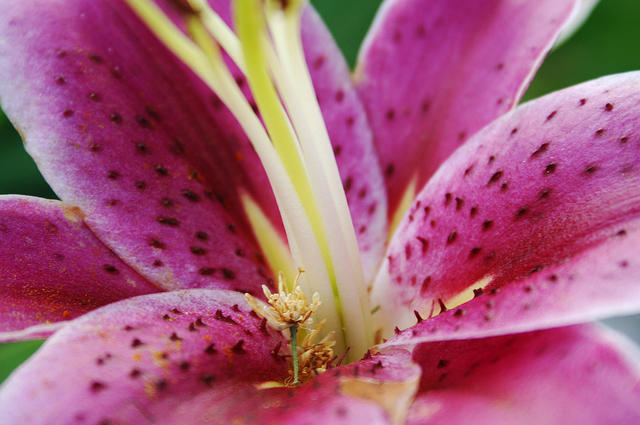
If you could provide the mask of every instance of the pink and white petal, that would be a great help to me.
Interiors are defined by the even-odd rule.
[[[507,334],[587,322],[617,315],[634,313],[640,310],[640,259],[637,254],[640,249],[640,219],[620,227],[599,243],[563,260],[559,263],[543,269],[533,268],[530,275],[519,278],[503,287],[489,290],[461,306],[419,323],[388,340],[391,345],[429,341],[440,341],[452,339],[462,339]]]
[[[499,288],[521,279],[538,279],[531,273],[562,266],[568,274],[577,272],[570,260],[581,261],[579,254],[591,252],[603,255],[601,265],[608,272],[622,260],[599,246],[605,243],[615,246],[637,246],[638,237],[631,234],[640,215],[640,120],[640,73],[628,73],[604,78],[555,93],[522,106],[484,129],[450,158],[423,189],[391,242],[385,264],[374,286],[373,297],[381,305],[388,336],[394,323],[403,328],[412,323],[414,309],[425,317],[466,300],[458,297],[466,291],[469,300],[473,295],[472,289]],[[568,285],[577,303],[570,314],[576,313],[587,301],[579,295],[583,291],[592,297],[600,290],[591,311],[580,313],[590,317],[614,310],[617,302],[627,310],[638,309],[637,284],[630,273],[607,274],[603,272]],[[615,236],[630,226],[628,240]],[[634,264],[637,255],[628,254],[629,264]],[[554,322],[552,315],[546,315],[542,322]]]
[[[86,213],[86,223],[103,242],[141,274],[165,289],[192,287],[216,287],[257,291],[267,276],[237,203],[237,190],[245,184],[251,189],[250,179],[237,164],[234,141],[221,137],[216,124],[216,104],[203,84],[162,46],[123,1],[110,2],[29,0],[2,3],[0,56],[0,97],[7,115],[22,133],[28,150],[60,198]]]
[[[410,352],[403,349],[391,349],[373,354],[368,354],[361,360],[349,365],[329,370],[298,390],[294,398],[294,405],[304,407],[282,415],[284,423],[297,424],[304,423],[387,424],[403,424],[409,407],[417,391],[420,377],[420,368],[412,361]]]
[[[572,15],[575,0],[520,2],[493,0],[454,2],[444,0],[387,0],[382,6],[360,53],[356,77],[358,90],[369,116],[385,175],[391,214],[396,210],[405,191],[413,180],[419,189],[454,150],[481,128],[516,105],[544,56],[552,46],[561,29]]]
[[[308,383],[298,388],[274,388],[266,390],[237,392],[226,395],[227,401],[221,403],[219,394],[209,392],[183,404],[165,424],[177,425],[187,423],[207,424],[228,423],[287,424],[292,425],[326,423],[334,424],[377,425],[403,423],[398,420],[404,418],[418,386],[420,369],[412,363],[409,351],[395,349],[382,354],[376,354],[355,364],[330,370]]]
[[[370,402],[352,397],[327,394],[321,389],[315,391],[311,394],[305,394],[310,398],[301,398],[293,395],[294,390],[282,388],[259,390],[253,386],[228,383],[186,401],[173,411],[159,419],[154,418],[153,424],[170,425],[196,424],[201,425],[214,425],[226,423],[235,424],[291,425],[325,423],[340,425],[392,425],[383,409]],[[152,422],[135,422],[144,425]]]
[[[373,142],[373,137],[364,108],[359,98],[352,81],[348,66],[334,40],[319,16],[312,7],[307,7],[302,18],[302,40],[308,67],[328,131],[347,198],[361,252],[365,274],[369,282],[382,257],[387,239],[387,198],[377,154]],[[230,2],[226,0],[209,0],[213,7],[230,26]],[[246,139],[232,117],[229,116],[223,128],[234,138]],[[244,83],[245,80],[237,68],[232,67],[236,80]],[[245,86],[245,94],[251,99],[251,95]],[[278,217],[272,217],[276,222]]]
[[[374,354],[357,364],[332,370],[300,388],[284,388],[258,389],[259,384],[270,381],[280,381],[289,374],[282,335],[266,328],[264,321],[251,313],[241,295],[231,291],[195,289],[138,297],[112,304],[75,320],[51,338],[36,355],[15,372],[0,390],[0,410],[3,424],[37,425],[55,422],[62,425],[81,424],[141,424],[296,423],[312,422],[389,424],[389,413],[399,406],[406,409],[418,386],[419,370],[406,350],[393,349],[384,354]],[[370,386],[395,397],[383,408],[366,395]],[[396,384],[394,393],[386,384]]]
[[[244,190],[254,197],[279,227],[279,216],[263,170],[246,137],[228,112],[198,79],[167,52],[122,2],[97,3],[80,0],[56,2],[34,0],[18,4],[7,2],[0,27],[3,35],[0,95],[8,115],[24,135],[28,148],[45,176],[62,199],[80,207],[87,215],[87,224],[108,245],[136,269],[166,289],[185,287],[209,287],[215,282],[225,288],[237,289],[238,282],[245,282],[243,290],[252,290],[268,276],[245,220],[238,193]],[[352,112],[357,123],[352,130],[347,123],[333,119],[329,129],[336,144],[353,153],[343,168],[353,176],[366,176],[358,186],[353,209],[362,233],[362,248],[372,253],[370,263],[377,262],[381,254],[385,197],[378,184],[367,189],[363,180],[375,181],[380,175],[363,111],[345,70],[326,67],[313,71],[314,78],[324,91],[345,91],[344,105],[328,103],[324,110],[329,116],[340,115],[332,110],[338,106]],[[326,29],[312,13],[304,20],[307,39],[323,41],[323,54],[329,64],[340,64],[342,60]],[[223,15],[228,14],[228,2],[221,2]],[[177,11],[162,3],[178,19]],[[237,75],[238,84],[245,86],[244,79]],[[356,156],[366,151],[368,160]],[[315,60],[321,52],[314,50]]]
[[[21,196],[0,196],[0,291],[0,342],[46,337],[59,327],[58,322],[69,320],[103,305],[129,297],[156,292],[160,289],[147,281],[131,269],[99,241],[84,224],[82,211],[59,202]]]
[[[217,396],[216,402],[222,407],[233,400],[235,387],[242,393],[254,388],[253,384],[279,379],[287,374],[288,362],[277,352],[283,343],[281,335],[266,328],[261,318],[252,315],[242,295],[231,291],[197,289],[136,297],[109,305],[77,319],[58,332],[28,361],[13,374],[0,390],[0,409],[3,424],[31,425],[56,423],[61,425],[80,424],[131,424],[166,423],[162,420],[179,412],[184,402],[188,404],[210,391]]]
[[[424,344],[417,347],[413,357],[423,368],[420,392],[409,412],[407,425],[420,425],[446,423],[452,425],[474,423],[479,425],[534,424],[634,424],[640,422],[640,371],[637,366],[640,359],[636,348],[617,334],[590,326],[581,326],[493,338]]]

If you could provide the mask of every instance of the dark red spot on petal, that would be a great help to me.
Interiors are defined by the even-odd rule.
[[[531,154],[531,158],[533,159],[538,157],[545,153],[548,149],[549,145],[549,142],[545,142],[535,151]]]
[[[191,246],[190,249],[191,253],[195,254],[196,255],[204,255],[206,254],[206,250],[204,248],[196,246]]]
[[[555,172],[557,167],[557,163],[553,162],[551,163],[550,163],[546,166],[544,171],[544,175],[549,175]]]
[[[487,183],[488,187],[489,186],[499,181],[503,174],[503,170],[498,170],[492,175]]]
[[[242,339],[240,339],[231,349],[233,353],[238,354],[246,354],[246,351],[243,346],[245,341]]]
[[[105,264],[104,263],[103,268],[107,273],[114,274],[118,274],[119,272],[117,268],[115,266],[107,264]]]
[[[101,391],[105,390],[107,386],[106,385],[104,382],[95,380],[90,383],[90,390],[95,393],[101,392]]]

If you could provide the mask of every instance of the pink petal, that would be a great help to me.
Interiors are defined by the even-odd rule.
[[[216,109],[209,93],[198,80],[179,64],[136,18],[124,2],[98,2],[83,0],[57,2],[32,0],[20,2],[4,2],[0,25],[1,38],[0,93],[6,113],[23,134],[27,148],[60,198],[80,208],[87,216],[86,223],[101,240],[136,270],[163,288],[210,287],[256,290],[265,279],[258,252],[244,226],[237,202],[228,196],[250,180],[236,164],[235,153],[238,148],[220,136],[214,118]]]
[[[236,423],[267,424],[287,424],[296,425],[303,424],[388,425],[395,424],[391,416],[400,414],[404,417],[417,387],[419,375],[419,368],[411,362],[410,354],[404,350],[396,350],[381,354],[376,354],[353,365],[330,370],[309,383],[297,388],[277,388],[259,391],[236,391],[222,404],[216,392],[210,392],[181,405],[179,410],[165,423],[178,425],[187,423],[202,424]],[[376,393],[380,394],[388,406],[383,407],[369,396]],[[397,404],[394,409],[394,397]]]
[[[4,425],[70,424],[165,424],[272,423],[289,424],[329,422],[339,424],[389,424],[388,412],[369,399],[357,396],[356,380],[361,385],[377,385],[378,390],[384,389],[383,383],[410,381],[410,395],[404,398],[405,409],[417,387],[419,368],[411,363],[409,353],[404,350],[391,350],[384,354],[375,354],[357,364],[332,370],[300,388],[257,389],[256,385],[268,381],[280,381],[287,376],[288,362],[285,357],[281,335],[265,327],[263,321],[250,313],[241,295],[234,292],[217,290],[189,290],[132,298],[100,309],[72,322],[48,341],[38,353],[10,377],[0,392],[0,408]]]
[[[232,116],[199,80],[174,59],[122,2],[95,2],[76,0],[62,4],[33,0],[24,3],[7,2],[0,24],[0,32],[5,41],[0,52],[4,60],[0,66],[0,95],[7,114],[24,134],[29,152],[36,158],[42,172],[62,199],[80,207],[87,215],[87,222],[96,235],[134,268],[165,289],[213,286],[251,291],[268,276],[248,226],[237,194],[243,191],[252,194],[279,227],[279,216],[262,167],[249,143]],[[382,254],[385,229],[384,217],[386,200],[368,126],[339,51],[318,18],[310,12],[305,20],[305,37],[317,44],[313,52],[315,60],[322,54],[331,67],[320,67],[312,73],[322,92],[345,90],[343,105],[328,103],[323,110],[331,117],[330,130],[336,144],[344,149],[344,172],[358,178],[353,206],[370,269]],[[348,110],[358,123],[351,128],[336,117]],[[181,19],[171,2],[160,2],[175,19]],[[225,0],[214,4],[226,18],[229,3]],[[239,86],[247,86],[242,76],[236,75]]]
[[[640,422],[640,371],[637,366],[640,359],[636,348],[609,331],[583,326],[532,333],[467,341],[432,343],[419,346],[413,357],[423,368],[420,392],[409,413],[408,425],[436,424],[445,423],[451,425],[475,423],[479,425],[536,424],[630,424]]]
[[[97,239],[84,224],[82,213],[77,209],[55,201],[17,196],[1,196],[0,201],[0,286],[0,342],[15,340],[45,337],[58,327],[58,322],[72,319],[100,306],[125,298],[158,291],[159,289],[135,273]]]
[[[449,299],[474,284],[482,284],[485,292],[521,280],[527,281],[516,291],[518,298],[506,300],[520,311],[529,295],[519,290],[529,284],[542,286],[561,301],[545,300],[545,306],[556,305],[547,315],[542,307],[531,314],[540,314],[538,324],[573,322],[572,315],[582,320],[617,311],[637,310],[640,302],[638,285],[631,272],[617,271],[622,261],[634,268],[639,237],[633,234],[640,211],[639,129],[638,124],[640,73],[629,73],[604,78],[553,94],[525,105],[486,128],[450,158],[421,192],[388,249],[388,273],[382,272],[374,290],[374,298],[385,301],[381,308],[390,315],[389,326],[394,322],[401,327],[409,325],[415,309],[426,318],[434,305],[452,306]],[[546,276],[557,270],[564,278],[579,272],[589,260],[583,260],[582,254],[599,259],[584,277],[556,290],[535,273],[547,268]],[[561,304],[567,311],[557,317]],[[627,228],[629,239],[623,237]]]
[[[358,362],[328,371],[304,386],[297,391],[292,404],[297,407],[292,412],[283,414],[277,423],[298,424],[306,423],[311,424],[319,423],[364,425],[369,424],[393,424],[402,423],[416,390],[421,369],[412,362],[408,351],[395,349],[367,356]]]
[[[640,260],[636,254],[640,246],[640,219],[627,223],[615,234],[564,261],[517,280],[503,287],[489,290],[463,305],[420,323],[391,339],[389,344],[403,344],[407,342],[446,340],[505,334],[586,322],[621,314],[631,314],[640,310],[640,287],[638,280],[640,273]]]
[[[370,119],[386,178],[391,212],[395,211],[406,188],[414,176],[419,189],[455,148],[485,125],[517,104],[533,74],[571,14],[575,2],[571,0],[549,0],[530,2],[508,2],[498,0],[455,2],[444,0],[386,0],[362,49],[356,74],[358,89]]]
[[[172,416],[182,403],[198,399],[213,390],[223,407],[226,400],[221,396],[235,386],[244,392],[255,383],[272,380],[285,376],[288,364],[282,356],[270,354],[283,342],[279,334],[266,329],[261,319],[252,315],[242,295],[230,291],[212,290],[191,290],[137,297],[113,304],[88,314],[74,321],[50,338],[40,351],[12,375],[0,391],[0,410],[3,424],[33,425],[38,424],[72,424],[129,423],[133,424],[162,423],[163,418]],[[232,391],[224,397],[234,397]]]

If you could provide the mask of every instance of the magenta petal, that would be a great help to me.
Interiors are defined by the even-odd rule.
[[[418,346],[413,357],[423,368],[420,392],[409,413],[408,425],[442,424],[457,425],[473,423],[478,425],[543,424],[553,425],[574,424],[594,425],[605,424],[635,424],[640,422],[640,393],[637,349],[618,335],[597,328],[582,326],[533,333],[467,341],[432,343]]]
[[[215,392],[209,392],[182,404],[173,416],[162,424],[218,424],[222,423],[261,424],[287,424],[384,425],[389,425],[402,422],[393,421],[391,417],[404,417],[417,388],[420,370],[411,360],[410,354],[405,350],[391,350],[387,353],[374,355],[353,365],[329,370],[312,381],[298,388],[276,388],[258,391],[240,390],[234,388],[235,392],[227,394],[223,404]],[[379,405],[379,401],[386,401],[386,406]]]
[[[112,304],[77,319],[53,336],[40,351],[11,376],[0,391],[0,409],[3,425],[32,425],[57,423],[63,425],[100,424],[202,424],[241,423],[288,424],[313,423],[358,424],[390,424],[389,416],[400,406],[405,412],[418,386],[419,370],[406,350],[392,349],[382,354],[373,354],[355,364],[333,369],[299,388],[258,389],[258,385],[268,381],[279,381],[288,376],[289,364],[282,335],[265,327],[264,321],[251,313],[241,295],[230,291],[199,289],[143,296]],[[372,397],[383,390],[389,398],[383,408]]]
[[[87,223],[98,237],[137,270],[165,289],[219,285],[224,288],[252,290],[268,276],[247,225],[238,193],[249,192],[279,227],[279,216],[261,164],[235,120],[208,89],[163,48],[122,2],[69,1],[63,7],[48,1],[34,1],[6,3],[0,25],[1,36],[0,93],[6,113],[24,134],[28,149],[38,163],[43,174],[62,199],[80,207],[87,215]],[[312,72],[321,96],[328,99],[323,105],[334,144],[340,153],[345,184],[353,186],[352,208],[369,272],[380,259],[384,245],[386,199],[368,125],[343,59],[322,23],[312,12],[305,16],[305,40],[314,43]],[[228,17],[228,0],[215,5],[224,17]],[[176,8],[168,3],[165,8],[179,19]],[[236,74],[237,84],[247,89],[244,78]]]
[[[0,202],[0,342],[15,340],[45,337],[58,327],[55,322],[69,320],[98,307],[125,298],[155,292],[159,290],[132,270],[102,244],[84,224],[82,213],[76,208],[67,206],[59,202],[19,196],[1,196]]]
[[[411,361],[410,353],[405,350],[394,349],[368,356],[358,362],[330,370],[296,391],[292,404],[298,408],[290,412],[285,412],[276,423],[299,424],[318,424],[322,423],[363,425],[372,424],[395,424],[402,423],[409,405],[416,391],[421,369]]]
[[[252,290],[265,280],[256,248],[250,239],[236,201],[226,195],[236,192],[248,178],[236,164],[235,148],[229,140],[222,139],[215,123],[216,105],[203,85],[170,55],[137,19],[124,2],[100,2],[77,0],[61,3],[33,0],[21,2],[3,2],[0,20],[0,93],[6,113],[23,134],[27,148],[60,198],[81,208],[92,231],[132,267],[165,289],[192,287],[217,287]]]
[[[406,327],[414,320],[413,309],[427,318],[431,311],[454,306],[453,297],[473,285],[482,285],[485,293],[517,281],[525,281],[550,291],[544,303],[556,306],[546,314],[543,306],[532,314],[540,315],[538,324],[573,321],[570,317],[591,318],[615,311],[637,310],[640,302],[639,286],[632,273],[621,269],[635,266],[638,238],[634,233],[640,210],[639,91],[640,73],[629,73],[604,78],[559,92],[526,104],[486,128],[453,155],[423,189],[390,245],[386,264],[389,271],[381,273],[374,289],[375,298],[400,327]],[[581,272],[586,263],[590,271],[561,290],[542,282],[557,269],[564,279]],[[506,300],[528,318],[523,309],[529,294]],[[593,260],[583,260],[582,254]]]
[[[463,305],[421,323],[391,339],[389,344],[402,344],[409,342],[455,339],[505,334],[585,322],[621,314],[637,312],[640,308],[640,262],[636,254],[640,248],[640,220],[627,224],[606,240],[560,263],[513,282],[504,287],[492,289]]]
[[[254,384],[286,376],[288,362],[277,352],[283,341],[280,334],[265,328],[263,321],[252,315],[242,295],[231,291],[211,290],[190,290],[137,297],[113,304],[88,314],[74,321],[53,336],[34,356],[9,378],[0,391],[0,409],[3,425],[30,425],[55,423],[60,425],[113,423],[120,424],[172,423],[168,419],[180,412],[180,405],[203,399],[212,390],[220,409],[234,397],[234,387],[238,388],[239,396]]]
[[[454,2],[447,0],[387,0],[383,5],[361,51],[356,77],[359,91],[371,122],[386,178],[391,212],[395,211],[407,186],[414,177],[419,189],[455,148],[485,125],[517,104],[533,74],[571,13],[575,2],[571,0],[548,0],[528,2],[501,1],[497,0]]]

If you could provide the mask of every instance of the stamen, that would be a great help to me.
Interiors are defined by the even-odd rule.
[[[240,198],[245,212],[261,251],[265,258],[270,270],[280,270],[284,272],[286,281],[293,280],[295,275],[295,267],[294,262],[286,242],[281,236],[280,232],[274,226],[271,221],[256,202],[252,198],[248,193],[242,192]]]
[[[372,341],[369,305],[360,262],[358,245],[327,132],[306,65],[300,34],[301,8],[305,0],[274,1],[235,0],[234,8],[238,38],[204,0],[180,0],[189,5],[190,12],[185,16],[189,37],[174,24],[152,0],[126,0],[132,9],[167,48],[189,67],[225,104],[248,136],[265,169],[278,204],[294,262],[309,269],[308,275],[300,282],[308,294],[318,291],[325,302],[315,307],[327,321],[327,328],[339,334],[338,349],[343,351],[349,344],[352,348],[352,358],[360,357]],[[219,45],[226,51],[246,75],[265,125],[254,112],[223,61]],[[273,270],[289,269],[286,260],[274,259],[268,261]],[[300,323],[295,323],[287,328],[297,330]],[[266,22],[271,30],[269,37]],[[268,19],[263,16],[263,6]]]
[[[293,132],[289,121],[268,73],[268,61],[265,52],[269,51],[262,13],[254,0],[236,0],[234,13],[237,30],[242,46],[248,71],[247,78],[255,99],[275,147],[296,189],[308,218],[323,259],[323,265],[302,263],[314,273],[316,267],[323,267],[328,275],[328,280],[313,279],[313,288],[319,290],[325,300],[332,299],[335,306],[334,313],[326,316],[336,315],[338,323],[331,328],[341,331],[346,342],[345,331],[346,327],[329,244],[329,240],[317,200],[316,192],[309,181],[304,161],[301,155],[297,138]],[[300,247],[303,251],[307,247]]]
[[[255,298],[249,294],[244,294],[248,303],[256,313],[265,318],[271,327],[280,331],[293,327],[299,327],[304,325],[307,321],[312,322],[311,315],[318,309],[321,304],[319,295],[317,292],[313,294],[312,301],[313,302],[309,303],[299,284],[300,277],[304,271],[300,268],[291,289],[287,288],[284,273],[280,272],[278,278],[278,292],[273,295],[266,285],[262,286],[265,296],[270,307]]]
[[[299,381],[299,361],[297,343],[297,333],[298,327],[293,325],[290,329],[290,342],[292,354],[293,374],[293,379],[292,386],[298,385]]]
[[[246,67],[239,40],[233,32],[219,15],[212,9],[207,1],[203,0],[187,0],[189,5],[197,12],[202,23],[210,34],[220,45],[242,71],[246,74]]]
[[[325,372],[330,366],[332,361],[335,357],[334,351],[335,341],[333,338],[333,333],[329,333],[319,342],[314,342],[320,333],[326,321],[322,320],[311,332],[309,332],[303,341],[299,354],[299,381],[303,383],[311,379],[317,375]],[[349,350],[344,352],[345,356]]]
[[[347,337],[357,356],[363,354],[372,342],[372,329],[367,325],[370,321],[370,308],[362,271],[357,240],[329,137],[316,96],[306,62],[300,34],[302,6],[306,4],[306,0],[287,1],[285,6],[279,0],[268,0],[266,10],[267,21],[272,35],[283,75],[275,79],[280,94],[286,106],[301,145],[305,162],[321,213],[326,231],[333,236],[328,241],[336,276],[337,291],[343,304],[359,305],[360,309],[344,309],[343,313],[348,324]]]
[[[291,382],[286,383],[294,386],[304,382],[319,373],[326,371],[334,354],[333,347],[335,346],[334,333],[330,332],[318,343],[314,342],[328,321],[323,319],[316,328],[309,328],[313,321],[311,317],[321,304],[318,293],[314,294],[310,304],[298,284],[303,272],[300,268],[291,288],[287,288],[283,272],[279,272],[278,291],[275,295],[264,285],[263,288],[268,304],[262,302],[249,294],[245,294],[245,298],[252,309],[259,315],[265,318],[269,326],[279,331],[289,330],[292,359]],[[308,332],[299,347],[298,340],[300,330]]]

